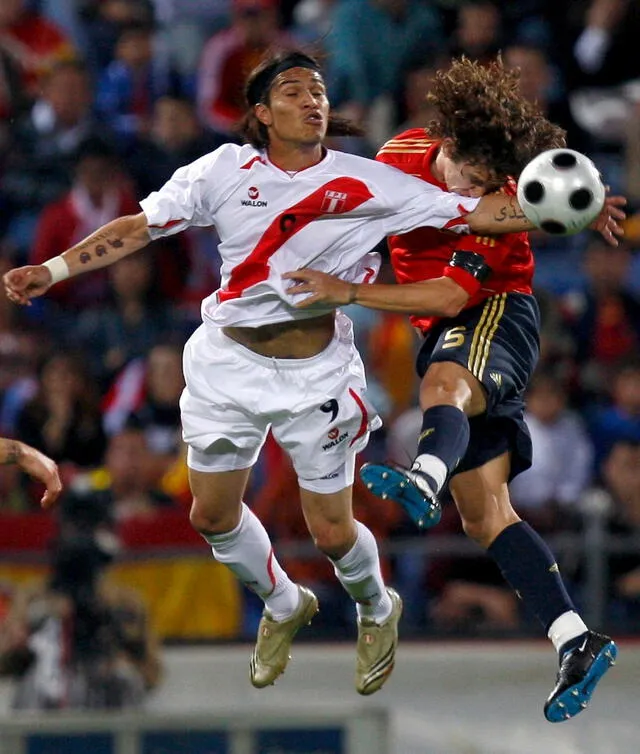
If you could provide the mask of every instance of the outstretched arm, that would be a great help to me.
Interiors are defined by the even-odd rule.
[[[295,284],[287,290],[291,294],[310,294],[302,301],[296,304],[296,308],[306,308],[318,304],[338,306],[356,304],[369,308],[408,314],[444,317],[454,317],[462,310],[469,299],[469,295],[465,289],[449,277],[442,277],[415,283],[399,285],[350,283],[332,275],[312,269],[303,269],[283,274],[283,278],[293,280]]]
[[[13,269],[6,273],[3,278],[6,294],[14,303],[28,305],[31,299],[42,295],[55,283],[78,274],[105,267],[146,246],[150,240],[146,215],[140,214],[120,217],[103,226],[85,239],[58,256],[41,265],[29,265]]]
[[[516,198],[500,193],[482,196],[476,208],[465,216],[465,220],[468,224],[471,231],[479,235],[489,235],[524,232],[537,228],[526,217]],[[623,236],[623,230],[618,221],[624,220],[626,215],[622,208],[626,205],[626,199],[621,196],[607,196],[602,210],[596,219],[589,227],[600,233],[611,246],[618,246],[618,236]]]

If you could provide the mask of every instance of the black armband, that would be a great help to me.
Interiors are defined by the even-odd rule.
[[[449,262],[449,266],[460,268],[482,283],[490,276],[492,269],[486,262],[482,255],[471,251],[455,251],[452,256]]]

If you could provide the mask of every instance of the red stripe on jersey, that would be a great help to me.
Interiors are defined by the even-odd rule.
[[[368,428],[369,421],[368,418],[368,413],[362,400],[358,394],[350,387],[349,392],[358,406],[362,414],[362,418],[360,426],[357,433],[349,443],[350,447],[361,437],[365,434]]]
[[[148,227],[166,230],[171,228],[179,224],[184,221],[181,219],[177,219],[175,220],[171,220],[166,223],[162,225],[151,225]]]
[[[294,235],[315,220],[326,215],[348,213],[373,197],[366,184],[359,180],[347,177],[339,177],[328,182],[296,204],[280,213],[267,229],[249,255],[232,270],[227,289],[218,291],[218,302],[239,298],[244,290],[266,279],[269,274],[269,259]]]
[[[266,164],[265,160],[262,157],[258,156],[254,156],[253,158],[239,168],[242,169],[250,169],[253,165],[254,163],[258,162],[262,164]]]

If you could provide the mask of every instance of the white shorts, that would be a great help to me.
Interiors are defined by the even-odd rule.
[[[381,420],[364,396],[366,381],[362,361],[354,345],[351,320],[338,311],[334,338],[324,351],[314,357],[305,359],[278,359],[261,356],[230,339],[219,329],[203,325],[191,336],[184,349],[184,369],[186,386],[180,401],[184,441],[189,445],[188,465],[197,471],[216,472],[249,468],[254,464],[270,429],[276,440],[291,458],[302,488],[327,494],[336,492],[353,483],[355,454],[366,446],[370,431],[381,426]]]

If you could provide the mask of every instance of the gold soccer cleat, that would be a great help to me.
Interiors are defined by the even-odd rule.
[[[364,619],[358,621],[358,634],[355,689],[362,695],[371,695],[381,688],[388,678],[393,670],[398,639],[398,624],[402,613],[403,605],[402,600],[396,591],[391,588],[386,588],[392,602],[392,611],[389,617],[380,625],[371,620]]]
[[[298,585],[300,597],[298,607],[291,617],[283,621],[274,621],[265,608],[259,624],[256,644],[250,662],[250,676],[252,685],[257,688],[263,688],[274,683],[277,678],[283,673],[290,658],[291,644],[296,634],[301,627],[309,623],[318,611],[318,602],[316,596],[306,587]]]

